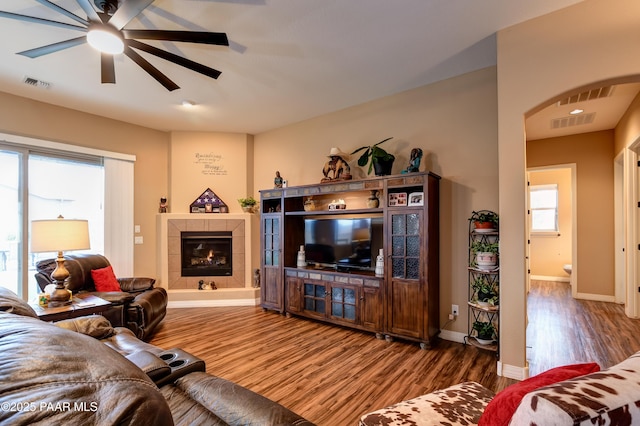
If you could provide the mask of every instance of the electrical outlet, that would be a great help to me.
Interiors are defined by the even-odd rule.
[[[452,311],[451,311],[454,316],[458,316],[459,314],[459,306],[454,304],[452,306]]]

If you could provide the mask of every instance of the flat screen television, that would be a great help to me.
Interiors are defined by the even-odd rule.
[[[328,267],[340,270],[354,269],[359,270],[375,270],[375,259],[379,251],[383,246],[383,217],[330,217],[321,217],[305,218],[304,222],[305,230],[305,252],[307,264],[314,265],[318,267]]]

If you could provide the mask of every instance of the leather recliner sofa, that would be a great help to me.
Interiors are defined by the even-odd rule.
[[[279,404],[234,383],[205,372],[204,362],[177,349],[164,350],[137,339],[128,328],[112,327],[104,317],[96,315],[49,323],[39,320],[30,306],[8,290],[0,286],[0,352],[2,356],[0,377],[0,424],[129,425],[249,425],[314,426],[310,422]],[[171,365],[185,361],[190,368],[174,369]],[[178,353],[180,360],[163,356]]]
[[[68,270],[70,275],[67,281],[67,288],[75,294],[80,293],[90,293],[111,303],[111,307],[101,315],[106,317],[114,327],[127,327],[140,339],[148,340],[152,332],[165,316],[168,300],[166,289],[159,287],[154,287],[155,279],[138,277],[130,278],[116,278],[122,291],[98,292],[96,288],[91,271],[108,267],[110,263],[106,257],[98,254],[83,254],[73,255],[65,255],[65,266]],[[36,272],[35,277],[41,290],[52,283],[51,275],[57,266],[56,259],[46,259],[36,263]]]

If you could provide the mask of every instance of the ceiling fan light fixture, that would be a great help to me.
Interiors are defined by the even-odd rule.
[[[93,47],[101,52],[111,54],[121,54],[124,50],[124,41],[122,36],[119,31],[108,25],[99,24],[90,26],[87,36],[87,42]]]

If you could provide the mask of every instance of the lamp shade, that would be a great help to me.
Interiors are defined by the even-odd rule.
[[[85,250],[90,248],[88,224],[88,220],[66,219],[60,217],[59,219],[45,220],[36,220],[31,223],[31,253],[46,252],[52,252],[76,250]]]

